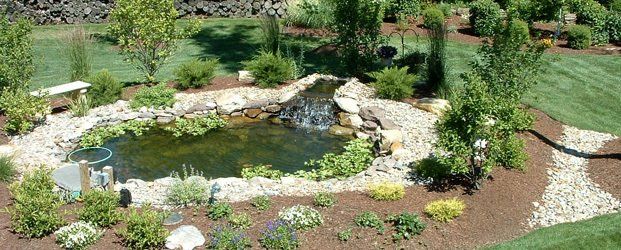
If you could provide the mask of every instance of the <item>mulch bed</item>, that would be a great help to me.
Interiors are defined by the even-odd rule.
[[[529,158],[527,171],[508,170],[498,167],[493,174],[493,178],[485,183],[482,190],[470,194],[461,186],[450,187],[440,190],[423,186],[416,186],[407,188],[405,198],[394,202],[378,202],[359,192],[348,192],[336,194],[338,201],[334,207],[320,210],[326,222],[318,228],[301,234],[301,249],[312,249],[341,248],[348,249],[391,248],[428,248],[435,249],[474,248],[509,240],[524,234],[528,231],[527,221],[532,211],[532,202],[538,201],[542,195],[547,184],[545,169],[552,165],[552,149],[542,140],[541,136],[554,141],[559,139],[562,132],[561,124],[553,120],[541,112],[533,110],[538,119],[534,129],[540,137],[528,132],[519,135],[526,141]],[[378,235],[377,230],[353,227],[353,219],[356,214],[366,210],[377,212],[383,219],[387,215],[406,211],[419,213],[428,226],[424,233],[408,241],[393,243],[391,237],[393,232],[389,230],[383,235]],[[312,206],[312,197],[273,197],[273,207],[265,212],[260,212],[251,206],[249,202],[241,202],[233,204],[235,212],[245,212],[252,216],[254,224],[247,232],[253,238],[253,247],[260,247],[257,240],[267,221],[276,219],[279,209],[299,204]],[[467,208],[462,216],[449,223],[440,223],[432,221],[422,214],[425,204],[436,199],[458,197],[465,201]],[[7,213],[0,213],[0,238],[4,249],[58,249],[52,236],[32,240],[22,239],[10,232],[10,219]],[[211,228],[222,221],[214,222],[207,218],[203,208],[194,216],[194,209],[183,209],[182,213],[186,217],[182,224],[190,224],[199,228],[206,237]],[[120,239],[113,233],[124,225],[118,225],[106,232],[104,237],[97,242],[93,249],[121,249]],[[352,226],[354,235],[350,241],[343,243],[338,240],[336,234]],[[0,184],[0,206],[10,205],[9,195],[5,184]],[[80,206],[72,205],[63,208],[71,210]],[[168,230],[173,230],[178,226],[170,226]]]
[[[587,170],[587,172],[591,180],[597,184],[605,191],[611,194],[617,199],[621,199],[621,137],[605,144],[601,149],[590,158]]]

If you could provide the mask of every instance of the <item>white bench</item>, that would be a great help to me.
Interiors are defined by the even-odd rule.
[[[60,85],[48,88],[42,90],[34,91],[30,92],[31,95],[36,96],[41,96],[46,94],[50,96],[58,95],[62,94],[71,93],[71,98],[75,98],[81,95],[86,93],[88,88],[92,85],[89,83],[78,81],[69,83]]]

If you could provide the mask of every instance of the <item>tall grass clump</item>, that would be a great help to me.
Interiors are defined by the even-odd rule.
[[[87,116],[92,106],[92,102],[91,101],[86,95],[82,95],[76,99],[71,101],[68,106],[68,107],[70,111],[74,117],[82,117]]]
[[[89,48],[92,43],[91,38],[86,33],[82,27],[78,27],[69,32],[65,38],[66,46],[64,46],[66,54],[68,58],[70,73],[70,81],[84,80],[90,76],[92,65],[92,57],[89,51]]]
[[[274,16],[266,16],[260,19],[261,27],[263,38],[263,45],[262,50],[276,54],[280,53],[281,34],[282,30],[278,19]]]
[[[446,44],[447,36],[446,25],[433,26],[429,31],[429,51],[427,59],[427,82],[431,89],[438,94],[441,98],[446,98],[448,94],[448,87],[447,76],[448,70],[446,62]]]
[[[8,156],[0,156],[0,182],[7,183],[11,181],[15,177],[16,173],[16,168],[15,163],[14,163],[12,158]]]
[[[302,0],[289,8],[288,14],[285,20],[286,24],[292,26],[310,28],[317,28],[317,29],[330,27],[334,20],[334,8],[331,1],[315,0]]]

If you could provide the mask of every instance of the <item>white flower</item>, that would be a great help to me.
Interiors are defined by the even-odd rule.
[[[489,117],[488,116],[487,121],[484,125],[489,126],[490,126],[490,127],[495,125],[496,124],[496,120],[491,117]]]
[[[484,139],[477,139],[479,140],[475,141],[474,146],[476,148],[481,149],[485,149],[487,146],[488,141]]]

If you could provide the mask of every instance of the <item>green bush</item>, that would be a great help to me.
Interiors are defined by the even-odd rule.
[[[331,207],[335,205],[336,203],[336,199],[334,195],[334,194],[327,192],[320,192],[316,194],[315,193],[313,203],[315,206],[324,207]]]
[[[33,54],[32,39],[30,35],[32,30],[32,23],[24,18],[19,19],[12,23],[9,22],[7,14],[0,16],[0,91],[4,91],[4,88],[26,88],[35,71],[35,67],[33,61]]]
[[[451,5],[447,3],[440,3],[436,5],[436,9],[437,8],[442,11],[443,14],[445,18],[451,17],[453,14]]]
[[[234,213],[236,214],[231,214],[228,219],[228,222],[235,228],[244,230],[250,228],[251,225],[252,227],[252,218],[246,213]]]
[[[249,239],[243,231],[234,229],[229,226],[223,226],[219,225],[212,229],[209,233],[208,237],[211,241],[207,244],[209,249],[225,250],[237,250],[248,249],[252,246],[250,238]]]
[[[416,171],[421,177],[426,178],[432,178],[435,183],[437,183],[443,180],[450,175],[451,171],[451,167],[446,165],[440,164],[436,158],[427,158],[418,162],[415,167]]]
[[[287,80],[291,79],[294,73],[291,60],[280,55],[267,52],[261,52],[250,61],[244,62],[245,68],[250,71],[259,86],[263,88],[273,88]]]
[[[74,117],[82,117],[87,116],[92,106],[92,103],[90,99],[86,95],[82,95],[77,98],[77,99],[73,100],[69,103],[68,108],[71,113]]]
[[[321,213],[314,209],[310,207],[301,205],[295,205],[295,206],[281,210],[279,213],[279,219],[287,222],[295,228],[299,230],[307,230],[318,227],[323,223],[323,219]]]
[[[51,171],[47,169],[39,169],[25,174],[21,182],[16,182],[10,185],[9,190],[13,200],[13,206],[6,208],[11,218],[11,227],[14,232],[20,235],[30,238],[38,238],[46,236],[53,232],[65,223],[61,215],[58,210],[62,204],[61,197],[52,191],[56,184],[51,177]]]
[[[587,26],[581,25],[570,26],[567,35],[568,46],[574,49],[585,49],[589,48],[592,42],[591,39],[591,30]]]
[[[227,122],[216,114],[209,114],[209,115],[202,117],[191,119],[179,118],[175,120],[175,125],[171,127],[165,127],[164,130],[172,132],[175,137],[180,137],[186,135],[196,136],[200,136],[204,135],[208,132],[227,126]]]
[[[7,183],[13,180],[17,172],[17,169],[12,157],[6,156],[0,156],[0,182]]]
[[[423,17],[424,19],[423,26],[430,29],[436,27],[438,27],[444,25],[444,21],[445,17],[441,10],[437,8],[433,7],[432,7],[425,9],[423,12]]]
[[[615,12],[620,13],[621,11],[621,0],[611,0],[609,3],[609,9],[611,12]]]
[[[367,139],[354,139],[356,140],[349,141],[345,147],[345,152],[338,154],[329,153],[324,155],[321,160],[311,160],[304,165],[315,169],[307,171],[296,172],[294,176],[315,180],[323,180],[333,178],[337,178],[342,179],[353,176],[367,169],[374,158],[372,150],[373,145]]]
[[[92,57],[89,48],[92,44],[92,40],[82,27],[78,27],[71,31],[65,38],[65,51],[64,51],[68,58],[70,73],[70,81],[84,80],[88,78],[91,72],[92,66]]]
[[[394,240],[411,239],[413,236],[418,235],[426,228],[426,224],[422,222],[417,214],[404,212],[399,215],[389,217],[387,220],[388,221],[393,223],[396,229],[396,233],[392,235]]]
[[[122,217],[121,213],[116,210],[120,200],[119,195],[115,193],[106,191],[93,190],[83,196],[84,204],[83,208],[79,211],[78,216],[79,220],[89,222],[98,227],[108,227],[117,223]]]
[[[584,25],[589,27],[591,31],[591,42],[595,45],[599,45],[608,43],[610,38],[606,27],[608,18],[608,12],[605,7],[604,7],[595,0],[582,0],[582,1],[571,2],[574,3],[573,9],[577,19],[576,22],[578,24]]]
[[[501,17],[500,8],[499,4],[494,2],[491,0],[478,0],[469,4],[470,10],[470,16],[469,18],[470,24],[473,28],[475,33],[481,36],[488,37],[493,35],[497,32],[498,27],[501,23]]]
[[[524,150],[525,146],[525,142],[514,134],[510,134],[498,143],[498,148],[496,153],[496,159],[497,163],[507,168],[513,169],[526,170],[526,161],[528,160],[528,156]]]
[[[87,93],[87,95],[90,99],[94,107],[110,104],[115,102],[120,99],[122,94],[123,88],[123,84],[116,80],[108,70],[104,69],[89,78],[88,81],[92,84]]]
[[[409,52],[404,55],[396,60],[395,59],[395,64],[400,67],[408,67],[408,73],[415,74],[417,74],[422,71],[423,68],[425,64],[427,56],[427,53],[419,50],[414,50],[416,51]]]
[[[132,132],[134,135],[139,136],[143,134],[146,131],[155,126],[155,122],[151,120],[143,121],[135,120],[131,120],[126,122],[115,125],[104,127],[99,127],[94,129],[83,135],[80,142],[80,146],[85,147],[92,147],[99,146],[103,145],[106,141],[112,138],[118,137],[128,132]]]
[[[289,7],[285,21],[287,24],[299,27],[314,28],[329,28],[334,20],[334,9],[333,5],[330,1],[312,0],[302,0],[295,4]]]
[[[461,215],[466,206],[462,200],[455,198],[450,199],[438,200],[428,203],[425,207],[425,213],[433,219],[437,221],[444,222],[450,222],[455,218]]]
[[[166,198],[167,203],[176,206],[182,206],[187,207],[191,205],[199,206],[205,204],[209,199],[209,194],[210,190],[206,180],[202,177],[202,173],[194,170],[194,168],[190,168],[189,173],[184,165],[183,170],[183,176],[181,176],[176,172],[172,172],[170,176],[176,179],[168,188]]]
[[[247,179],[251,179],[257,177],[262,177],[275,180],[279,180],[284,174],[283,172],[279,170],[271,169],[271,165],[257,165],[257,166],[242,168],[241,173],[242,178]]]
[[[211,82],[215,77],[215,73],[219,65],[218,59],[213,59],[209,60],[192,60],[182,64],[174,71],[176,77],[178,82],[177,87],[178,89],[199,88],[207,84],[211,84]]]
[[[521,20],[515,19],[508,21],[508,28],[507,26],[508,31],[506,31],[513,35],[511,36],[518,41],[522,41],[522,45],[530,41],[530,33],[528,23],[525,22]]]
[[[210,219],[215,220],[217,220],[221,218],[225,218],[229,216],[233,213],[233,209],[231,205],[227,203],[217,203],[210,206],[209,207],[207,211],[207,215]]]
[[[405,189],[403,184],[384,181],[384,182],[369,185],[369,193],[370,197],[376,200],[383,201],[392,201],[399,200],[403,198],[405,194]]]
[[[6,132],[11,133],[22,134],[27,132],[34,128],[35,124],[43,119],[46,114],[50,113],[50,108],[47,100],[47,96],[39,97],[31,95],[29,92],[22,88],[17,88],[15,89],[5,89],[0,96],[0,107],[4,112],[7,119],[4,129]]]
[[[126,226],[118,233],[121,237],[125,246],[131,249],[161,249],[166,241],[166,237],[170,234],[162,224],[166,214],[153,210],[150,205],[142,206],[140,214],[135,208],[131,209],[125,220]]]
[[[384,223],[375,212],[366,211],[362,213],[357,215],[354,219],[355,224],[360,227],[365,227],[377,229],[380,234],[383,234],[385,230],[385,226]]]
[[[337,233],[337,236],[339,240],[344,242],[349,240],[351,237],[353,233],[351,228],[348,228],[348,229],[341,231]]]
[[[133,98],[130,102],[130,107],[134,109],[138,109],[142,107],[149,107],[160,108],[171,107],[175,102],[174,94],[177,93],[175,89],[167,87],[165,84],[162,83],[151,87],[143,87],[138,90]]]
[[[610,12],[607,23],[606,27],[610,38],[610,42],[614,42],[618,43],[621,42],[621,10],[618,11],[620,12]],[[619,2],[621,6],[621,0],[617,1]]]
[[[409,16],[416,16],[420,14],[421,9],[421,5],[420,0],[387,0],[384,4],[384,14],[385,18],[397,18],[402,15]]]
[[[261,211],[265,211],[269,209],[271,206],[271,201],[270,197],[266,195],[261,195],[263,196],[258,196],[252,199],[251,205],[255,207]]]
[[[376,80],[371,84],[375,89],[379,97],[394,100],[399,100],[404,98],[411,97],[414,91],[412,86],[417,81],[417,76],[408,73],[409,68],[408,66],[400,68],[394,67],[386,68],[381,71],[369,73],[369,76]]]

